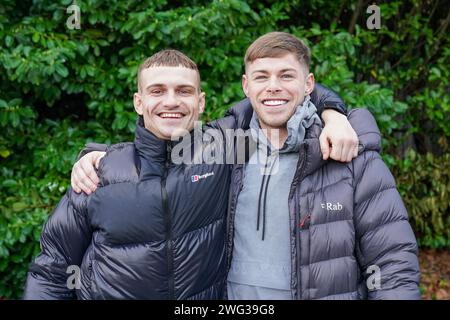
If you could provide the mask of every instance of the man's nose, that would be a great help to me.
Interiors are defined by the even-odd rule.
[[[276,93],[281,91],[281,88],[280,83],[277,77],[275,76],[271,76],[269,80],[268,87],[267,86],[266,90],[271,93]]]
[[[169,108],[173,108],[178,106],[179,105],[179,101],[177,97],[175,92],[173,91],[169,91],[164,101],[164,103],[165,107]]]

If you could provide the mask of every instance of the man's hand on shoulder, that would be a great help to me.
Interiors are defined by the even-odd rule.
[[[349,162],[358,155],[358,137],[345,115],[333,110],[324,110],[322,114],[322,118],[325,124],[321,134],[319,138],[323,159],[326,160],[330,158],[337,161],[345,162]]]
[[[100,160],[101,160],[107,152],[97,151],[93,151],[88,153],[78,160],[74,165],[72,169],[71,176],[71,185],[73,189],[76,193],[80,193],[82,191],[89,195],[90,194],[95,191],[99,182],[99,178],[94,168],[98,169]]]

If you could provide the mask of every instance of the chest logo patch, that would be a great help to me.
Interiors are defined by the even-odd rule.
[[[340,211],[344,208],[343,207],[339,202],[335,203],[325,202],[327,203],[321,203],[321,205],[322,209],[326,209],[328,211]]]
[[[209,177],[214,175],[214,172],[208,172],[210,173],[206,173],[202,175],[192,175],[191,178],[191,182],[200,182],[198,181],[203,180]]]

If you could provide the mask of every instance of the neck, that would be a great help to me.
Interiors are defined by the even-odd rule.
[[[288,131],[286,125],[285,125],[281,127],[270,127],[261,123],[261,127],[263,130],[263,132],[267,139],[274,148],[274,149],[278,150],[282,148],[288,136]]]

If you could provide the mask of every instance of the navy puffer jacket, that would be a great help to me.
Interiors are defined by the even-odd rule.
[[[135,143],[123,143],[109,147],[99,166],[100,188],[90,196],[68,192],[46,224],[41,240],[42,252],[31,267],[24,298],[35,299],[48,299],[73,298],[74,290],[68,290],[66,283],[69,275],[65,272],[70,265],[81,266],[81,282],[76,294],[79,299],[220,299],[222,295],[225,276],[224,217],[227,206],[227,197],[222,196],[229,191],[229,166],[212,164],[176,165],[169,161],[171,143],[159,139],[142,126],[137,126]],[[205,178],[194,181],[194,176],[201,176],[211,174]]]

